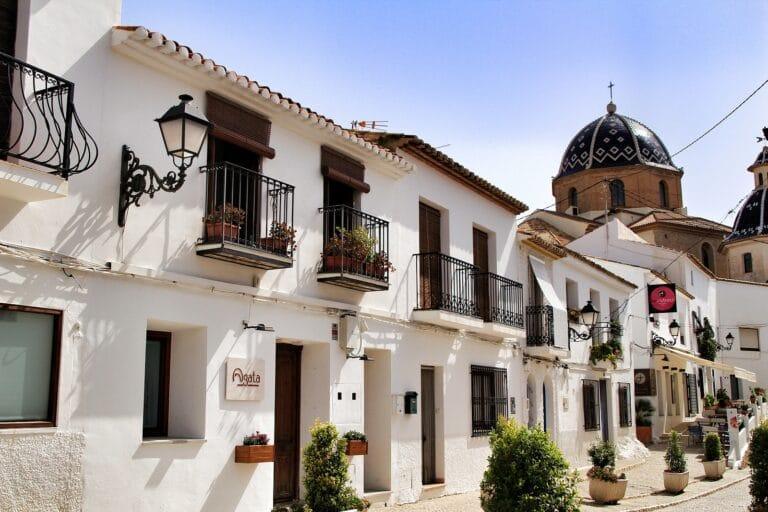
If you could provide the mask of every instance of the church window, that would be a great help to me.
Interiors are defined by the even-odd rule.
[[[753,264],[752,257],[751,253],[744,253],[743,258],[744,273],[752,273],[753,271]]]
[[[668,187],[665,181],[659,181],[659,190],[660,206],[663,208],[669,208],[669,202]]]
[[[758,180],[759,186],[763,187],[764,181],[763,175],[762,173],[758,173]]]
[[[625,207],[625,197],[624,184],[621,180],[615,179],[609,183],[611,198],[611,208]]]
[[[713,270],[714,256],[712,246],[706,242],[702,244],[701,250],[702,262],[709,270]]]
[[[578,193],[575,188],[571,188],[568,193],[569,201],[569,205],[571,208],[573,214],[578,214]]]

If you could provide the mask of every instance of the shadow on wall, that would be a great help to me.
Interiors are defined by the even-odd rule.
[[[159,486],[174,461],[180,459],[193,459],[197,457],[202,445],[197,443],[181,443],[177,445],[150,445],[140,444],[132,457],[134,459],[157,459],[158,463],[145,484],[145,488],[154,488]]]
[[[262,464],[235,464],[231,457],[211,484],[206,494],[206,499],[200,510],[203,512],[218,512],[228,510],[235,510],[242,499],[246,489],[256,470]],[[270,476],[270,488],[271,486],[271,474]]]

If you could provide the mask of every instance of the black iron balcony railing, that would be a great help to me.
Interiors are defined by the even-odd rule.
[[[264,175],[257,171],[226,162],[200,168],[208,175],[204,243],[213,243],[224,242],[292,258],[295,247],[295,231],[293,226],[294,208],[294,186],[282,182]]]
[[[53,173],[65,177],[85,171],[94,165],[98,156],[98,149],[94,139],[80,121],[74,105],[74,83],[0,52],[0,160],[9,157],[31,162],[51,169]]]
[[[420,253],[415,255],[416,270],[419,281],[417,288],[417,310],[442,310],[468,316],[480,317],[475,297],[476,287],[474,276],[478,270],[476,266],[458,259],[439,253]]]
[[[522,284],[497,274],[487,272],[475,274],[476,290],[475,296],[479,311],[484,321],[522,328],[524,324],[523,289]]]
[[[554,321],[553,308],[549,305],[541,306],[526,306],[526,337],[528,346],[555,346]]]
[[[388,283],[391,266],[389,259],[389,222],[345,205],[336,205],[322,208],[324,241],[321,274],[353,274]]]

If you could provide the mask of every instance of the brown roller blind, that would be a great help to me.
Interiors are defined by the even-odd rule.
[[[208,91],[206,106],[206,113],[208,118],[214,125],[210,132],[214,137],[222,139],[260,154],[265,157],[273,158],[276,152],[269,145],[271,130],[271,123],[268,119],[237,104]]]
[[[345,155],[325,146],[321,147],[321,167],[322,173],[326,178],[343,183],[355,189],[365,193],[370,192],[370,187],[365,181],[365,168],[363,164]]]

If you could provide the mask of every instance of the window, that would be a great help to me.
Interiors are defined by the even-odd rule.
[[[495,425],[499,416],[508,417],[507,372],[504,368],[478,366],[472,365],[471,370],[472,404],[472,436],[478,436],[487,435]]]
[[[743,255],[743,259],[744,273],[752,273],[753,271],[753,266],[752,257],[751,253],[744,253]]]
[[[569,205],[571,208],[572,214],[577,215],[578,213],[578,193],[576,188],[571,188],[568,193],[569,201]]]
[[[702,262],[709,270],[713,270],[714,262],[714,255],[712,246],[706,242],[702,244],[701,249]]]
[[[0,428],[55,426],[60,350],[61,324],[61,311],[11,305],[0,305]]]
[[[760,351],[759,334],[758,329],[750,328],[739,328],[739,337],[740,349],[744,351]]]
[[[598,381],[585,379],[582,381],[583,389],[584,428],[585,431],[597,431],[600,427],[600,414],[599,410],[600,406],[599,400]]]
[[[613,179],[609,184],[611,200],[611,208],[625,207],[625,196],[624,185],[622,181],[617,179]]]
[[[730,375],[730,380],[731,396],[730,394],[732,400],[740,400],[741,398],[740,380],[734,375]]]
[[[758,173],[758,184],[761,188],[764,184],[764,179],[762,173]]]
[[[170,372],[170,361],[171,337],[170,333],[155,331],[148,331],[146,342],[145,376],[144,381],[143,432],[144,437],[164,437],[168,435],[168,415]]]
[[[628,427],[632,425],[631,410],[631,392],[630,385],[626,383],[620,383],[618,386],[619,410],[619,415],[620,427]]]
[[[697,380],[695,374],[687,374],[686,372],[685,376],[687,399],[687,415],[690,417],[696,416],[699,412],[699,408],[697,390]]]
[[[668,186],[664,180],[659,182],[659,203],[662,208],[669,208]]]

